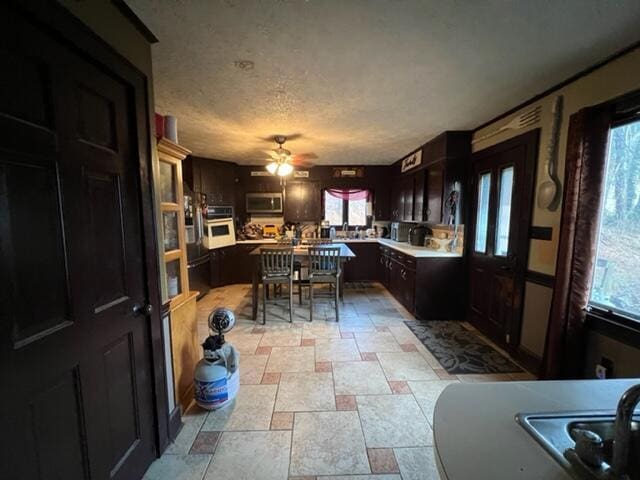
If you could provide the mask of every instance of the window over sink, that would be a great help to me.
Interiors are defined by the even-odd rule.
[[[367,213],[367,204],[370,200],[370,193],[368,190],[354,189],[347,189],[330,188],[323,191],[324,219],[329,221],[330,225],[335,226],[342,226],[345,222],[351,227],[361,227],[368,226],[369,219]]]
[[[606,161],[605,180],[599,215],[599,235],[597,246],[596,262],[590,295],[590,305],[594,308],[640,321],[640,241],[640,119],[612,127],[610,131],[608,153]]]

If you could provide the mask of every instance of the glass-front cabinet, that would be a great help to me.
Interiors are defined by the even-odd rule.
[[[188,294],[188,282],[185,231],[185,222],[183,205],[182,168],[181,162],[190,152],[182,147],[162,137],[158,142],[159,170],[159,181],[161,208],[161,220],[164,262],[165,266],[165,283],[167,295],[172,305],[179,304]]]

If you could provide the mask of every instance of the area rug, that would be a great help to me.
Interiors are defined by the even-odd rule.
[[[433,355],[447,372],[451,374],[481,374],[521,372],[523,370],[487,343],[478,335],[464,327],[459,321],[406,321],[404,322]]]

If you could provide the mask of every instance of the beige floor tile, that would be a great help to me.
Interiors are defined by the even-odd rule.
[[[324,411],[336,409],[332,375],[331,373],[283,373],[281,377],[280,383],[276,399],[275,411],[284,411],[288,412],[299,411]]]
[[[388,327],[390,331],[396,340],[400,344],[405,344],[412,343],[418,345],[422,344],[420,341],[406,325],[402,324],[403,325],[392,325]]]
[[[360,360],[360,353],[354,339],[316,339],[315,353],[317,362],[332,361],[351,361]]]
[[[144,480],[201,480],[211,459],[211,455],[164,455],[152,463],[142,479]]]
[[[268,359],[268,355],[241,355],[240,360],[240,384],[260,384],[266,365]]]
[[[434,449],[430,447],[423,447],[421,448],[399,448],[393,449],[398,463],[403,480],[440,480],[434,454]]]
[[[374,473],[379,474],[391,474],[400,473],[399,468],[394,455],[393,449],[389,448],[384,448],[380,449],[376,448],[367,448],[371,471]]]
[[[294,416],[294,412],[274,412],[272,418],[270,429],[273,430],[292,430],[293,426]]]
[[[234,402],[223,409],[212,411],[209,415],[202,428],[203,431],[229,431],[252,430],[268,430],[270,424],[278,385],[242,385]]]
[[[225,335],[225,339],[230,343],[237,349],[240,354],[249,354],[253,355],[258,347],[259,344],[262,337],[263,336],[259,334],[243,333],[231,334],[236,332],[231,332]]]
[[[409,386],[422,410],[430,423],[433,423],[433,415],[436,402],[439,396],[446,387],[453,384],[460,383],[456,380],[454,381],[448,380],[436,380],[432,381],[412,381],[408,382]]]
[[[341,319],[339,323],[339,327],[341,332],[375,332],[375,326],[371,320],[369,319],[367,313],[356,317],[346,318]]]
[[[259,346],[299,346],[302,336],[302,329],[298,328],[286,328],[288,329],[276,330],[266,330],[260,342]]]
[[[369,313],[369,316],[372,322],[375,326],[385,326],[389,327],[392,326],[399,327],[404,325],[405,318],[399,314],[389,315],[383,315],[379,314],[375,313]]]
[[[367,446],[369,448],[407,447],[414,446],[432,446],[432,432],[429,424],[412,395],[370,395],[356,397],[358,408]]]
[[[307,347],[301,347],[273,347],[266,368],[266,372],[313,372],[315,367],[315,347],[311,346]]]
[[[194,404],[182,417],[182,427],[174,442],[169,445],[165,452],[168,454],[185,454],[189,453],[191,447],[196,437],[207,417],[209,411],[202,409]]]
[[[380,363],[388,380],[398,381],[421,380],[435,380],[439,378],[423,357],[417,352],[388,353],[385,352],[376,354]]]
[[[302,328],[302,339],[310,338],[308,339],[325,338],[340,338],[340,333],[339,324],[332,322],[327,322],[316,321],[304,324]]]
[[[264,480],[285,480],[288,475],[288,469],[290,457],[291,431],[266,431],[264,432],[224,432],[208,469],[205,480],[220,480],[224,479],[243,480],[259,479]]]
[[[333,365],[333,371],[336,395],[357,395],[380,394],[390,394],[391,390],[382,369],[377,361],[358,361],[356,362],[335,362]]]
[[[370,473],[370,469],[360,423],[357,412],[347,411],[325,412],[296,413],[294,424],[290,472],[290,476],[321,475],[362,474]]]
[[[355,335],[356,340],[359,350],[363,352],[402,352],[401,347],[390,332],[356,332]]]

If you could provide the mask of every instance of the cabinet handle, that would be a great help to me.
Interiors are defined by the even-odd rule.
[[[401,274],[402,279],[405,280],[406,280],[406,270],[402,269]]]
[[[384,258],[382,257],[380,257],[380,264],[383,264],[384,266]]]
[[[391,272],[392,269],[392,263],[393,262],[389,261],[389,267],[388,267]]]

